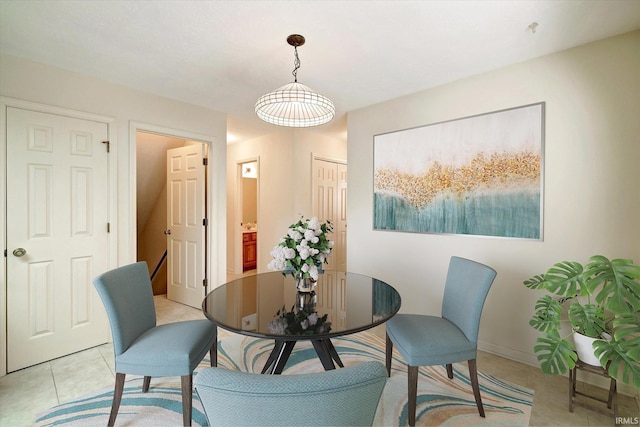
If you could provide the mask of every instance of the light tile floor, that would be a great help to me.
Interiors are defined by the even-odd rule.
[[[36,417],[49,408],[90,393],[100,388],[112,386],[114,379],[112,345],[107,344],[21,370],[0,378],[0,427],[32,426]],[[568,410],[568,378],[544,375],[537,368],[479,351],[478,360],[478,369],[506,381],[533,389],[535,394],[530,422],[530,426],[614,426],[613,416],[605,416],[577,406],[572,414]],[[200,310],[169,301],[163,294],[155,297],[158,323],[203,318]],[[634,398],[619,394],[619,415],[625,417],[638,417],[640,412]],[[607,394],[606,390],[596,388],[579,382],[578,389],[591,393],[597,392],[604,398]],[[378,334],[384,337],[384,326],[373,329]],[[220,335],[226,334],[220,330]]]

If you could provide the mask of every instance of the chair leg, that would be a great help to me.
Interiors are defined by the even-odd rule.
[[[217,344],[217,339],[215,339],[211,347],[209,352],[210,356],[210,366],[213,367],[217,367],[217,349],[218,351]]]
[[[150,385],[151,376],[144,376],[143,383],[142,392],[144,393],[148,392]]]
[[[485,414],[481,398],[477,373],[476,359],[468,360],[469,374],[472,386],[473,391],[477,406],[480,416],[484,418]]]
[[[114,392],[111,410],[110,416],[108,422],[108,426],[114,426],[115,421],[120,405],[123,392],[126,374],[120,373],[116,373]]]
[[[183,421],[183,426],[191,426],[192,414],[192,382],[193,378],[192,374],[190,375],[181,376],[181,389],[182,399]]]
[[[410,426],[415,426],[416,420],[417,393],[418,372],[419,368],[418,366],[408,366],[408,401],[409,405],[408,410],[408,421]]]
[[[388,335],[387,333],[386,336],[386,367],[389,378],[391,375],[391,366],[392,360],[393,344]]]
[[[447,375],[449,379],[453,379],[453,371],[452,364],[446,364],[446,369]]]

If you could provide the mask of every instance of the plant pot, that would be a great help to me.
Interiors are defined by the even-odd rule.
[[[579,359],[583,362],[593,366],[602,366],[599,360],[595,355],[593,347],[593,343],[597,340],[601,340],[603,338],[594,338],[575,332],[573,336],[574,338],[574,342],[577,354]],[[605,339],[610,340],[611,338],[608,334],[604,333]]]

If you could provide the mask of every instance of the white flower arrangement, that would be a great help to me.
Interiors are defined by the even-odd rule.
[[[270,270],[282,271],[283,275],[290,274],[294,277],[310,278],[317,282],[319,272],[318,268],[326,262],[334,243],[325,236],[333,231],[333,227],[330,221],[321,224],[316,217],[306,220],[302,216],[297,223],[290,225],[286,236],[280,240],[279,244],[272,249],[271,254],[273,258],[266,267]]]

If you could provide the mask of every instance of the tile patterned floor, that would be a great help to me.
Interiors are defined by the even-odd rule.
[[[36,416],[54,405],[65,402],[89,393],[99,388],[112,385],[114,380],[112,347],[110,343],[18,371],[0,378],[0,427],[32,426]],[[536,390],[530,422],[530,426],[614,426],[613,416],[608,417],[580,407],[575,408],[573,413],[568,412],[568,378],[544,375],[537,368],[479,351],[478,360],[478,369],[507,381]],[[163,294],[155,297],[158,323],[167,323],[176,321],[203,318],[200,310],[169,301]],[[634,398],[619,394],[619,407],[620,417],[639,417],[638,405]],[[606,390],[596,388],[579,382],[578,388],[589,393],[598,393],[604,398],[607,394]],[[373,330],[384,337],[384,325]]]

